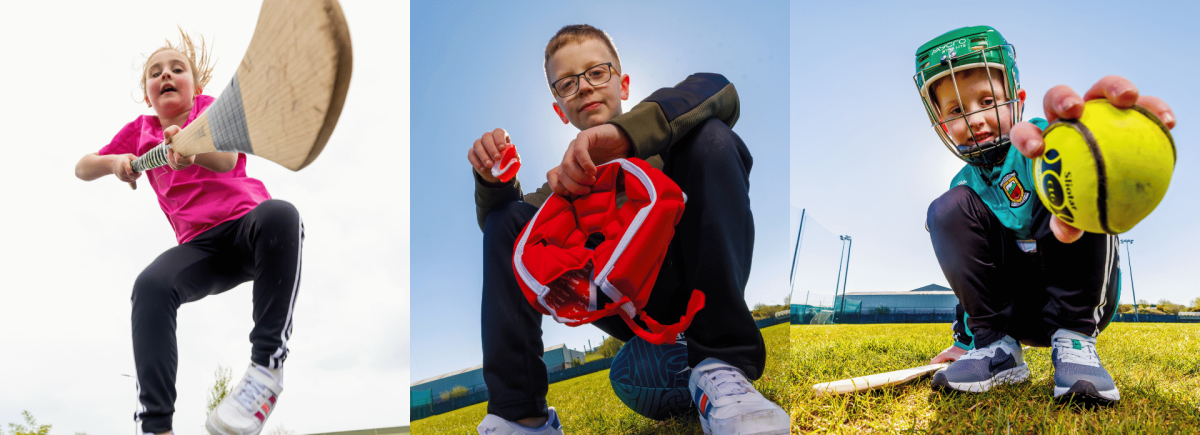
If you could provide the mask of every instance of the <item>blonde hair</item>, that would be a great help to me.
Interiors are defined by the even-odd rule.
[[[203,88],[210,80],[215,61],[211,59],[202,34],[200,38],[200,43],[198,48],[193,42],[192,38],[179,26],[180,37],[177,44],[172,44],[170,40],[166,39],[164,45],[153,52],[147,57],[142,69],[140,84],[144,95],[146,94],[147,70],[149,66],[149,61],[155,54],[167,50],[173,50],[178,52],[188,59],[193,77],[193,81],[196,87]]]
[[[548,83],[553,83],[548,66],[549,59],[560,49],[570,43],[581,43],[586,40],[591,39],[597,40],[605,44],[613,56],[617,72],[622,71],[619,56],[612,40],[607,33],[590,25],[582,24],[565,26],[558,31],[548,43],[545,49],[544,68]]]

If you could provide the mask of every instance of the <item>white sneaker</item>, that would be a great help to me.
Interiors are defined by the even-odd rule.
[[[705,434],[736,434],[787,435],[790,429],[790,416],[776,404],[763,397],[749,382],[742,371],[715,358],[707,358],[692,370],[689,380],[689,389],[700,413],[701,424]]]
[[[563,435],[564,433],[554,407],[548,407],[548,418],[545,424],[538,428],[529,428],[514,422],[509,421],[499,416],[492,414],[486,415],[482,422],[477,427],[478,434],[483,435]]]
[[[282,390],[283,369],[273,370],[251,363],[245,375],[237,385],[218,405],[208,416],[205,427],[211,435],[257,435],[262,431],[265,421],[275,407],[278,396]]]

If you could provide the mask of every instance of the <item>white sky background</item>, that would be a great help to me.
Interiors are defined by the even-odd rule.
[[[87,184],[73,177],[73,167],[82,155],[100,150],[126,122],[153,111],[139,102],[138,77],[145,56],[177,33],[176,24],[209,40],[218,61],[206,94],[219,96],[239,63],[256,23],[260,2],[218,0],[202,2],[11,2],[0,17],[0,38],[4,59],[0,74],[5,104],[0,109],[0,139],[11,159],[0,174],[3,202],[0,267],[0,423],[21,422],[20,411],[27,410],[57,433],[115,434],[132,432],[136,400],[133,380],[120,375],[134,373],[130,333],[130,294],[135,277],[160,253],[177,242],[144,177],[135,192],[111,176]],[[298,207],[306,226],[303,275],[280,406],[268,422],[268,431],[280,425],[299,434],[404,425],[408,423],[408,188],[408,25],[408,2],[342,1],[354,45],[354,74],[340,122],[319,160],[297,174],[257,157],[249,157],[248,174],[263,181],[272,195]],[[236,382],[250,361],[251,299],[249,282],[226,293],[182,306],[178,316],[179,368],[175,422],[177,433],[202,433],[206,395],[217,366],[231,367]]]
[[[1173,131],[1179,157],[1168,192],[1156,210],[1121,239],[1133,238],[1132,253],[1121,247],[1122,303],[1132,303],[1131,282],[1136,283],[1137,298],[1156,302],[1163,298],[1185,304],[1200,296],[1192,271],[1197,265],[1200,234],[1196,229],[1200,180],[1196,127],[1200,122],[1200,96],[1195,85],[1197,35],[1192,29],[1200,7],[1192,2],[1048,2],[994,2],[897,5],[893,2],[847,5],[821,2],[792,10],[791,30],[792,118],[791,238],[793,245],[801,207],[827,229],[830,240],[820,250],[830,268],[814,285],[832,294],[841,243],[835,235],[847,234],[853,236],[848,292],[906,291],[933,283],[948,286],[923,225],[929,203],[948,188],[950,180],[964,164],[945,149],[930,126],[913,83],[915,51],[923,43],[947,31],[963,26],[992,25],[1015,47],[1022,84],[1028,95],[1024,118],[1043,117],[1042,98],[1053,85],[1068,84],[1081,95],[1100,78],[1111,73],[1129,78],[1143,94],[1162,97],[1172,108],[1179,123]],[[1129,253],[1133,261],[1133,280],[1129,279]],[[805,246],[816,240],[805,235]],[[792,301],[804,300],[798,292]]]

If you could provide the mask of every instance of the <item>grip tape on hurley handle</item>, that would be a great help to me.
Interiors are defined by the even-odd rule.
[[[136,172],[141,172],[167,165],[167,152],[169,145],[163,142],[148,152],[134,160],[131,164],[132,169]]]

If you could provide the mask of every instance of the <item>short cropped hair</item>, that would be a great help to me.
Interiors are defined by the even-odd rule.
[[[549,84],[553,84],[553,80],[548,69],[549,58],[560,49],[565,46],[572,43],[580,43],[589,39],[594,39],[603,42],[612,54],[615,61],[615,66],[618,72],[623,71],[621,67],[618,53],[612,40],[607,33],[590,25],[585,24],[565,25],[551,38],[546,47],[543,67]]]

